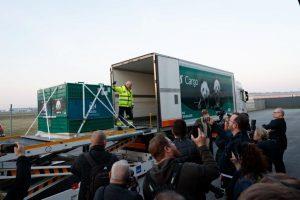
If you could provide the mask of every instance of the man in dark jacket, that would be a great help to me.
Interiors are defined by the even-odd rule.
[[[128,186],[131,173],[128,162],[125,160],[122,160],[115,162],[111,170],[110,184],[107,186],[100,187],[97,191],[95,195],[94,200],[107,200],[105,199],[114,200],[124,200],[122,199],[131,200],[141,200],[143,199],[141,195],[140,195],[136,192],[128,190],[127,186]]]
[[[157,162],[149,172],[147,172],[143,185],[143,190],[144,198],[147,200],[153,199],[157,193],[167,190],[173,190],[183,196],[188,200],[195,199],[206,199],[205,195],[206,189],[211,182],[219,176],[219,171],[216,163],[213,158],[212,154],[206,146],[206,136],[201,132],[197,138],[192,137],[192,139],[197,146],[203,163],[202,165],[188,162],[181,164],[176,161],[176,157],[180,154],[175,145],[162,133],[158,133],[150,142],[149,147],[149,151],[156,161]]]
[[[76,176],[81,183],[80,186],[79,195],[78,199],[80,200],[84,200],[93,199],[94,194],[88,194],[90,193],[91,175],[91,171],[92,167],[86,157],[86,153],[93,159],[95,163],[101,165],[106,164],[110,171],[112,164],[118,160],[116,156],[110,153],[105,151],[106,142],[106,138],[104,133],[100,131],[99,131],[92,133],[91,140],[90,150],[89,152],[81,154],[75,161],[71,168],[71,172]]]
[[[26,157],[24,148],[21,144],[17,144],[17,147],[14,147],[14,151],[17,157],[18,157],[17,162],[17,171],[16,178],[13,185],[12,185],[4,199],[5,200],[23,200],[27,195],[28,190],[30,186],[31,178],[31,166],[29,158]]]
[[[173,142],[179,151],[180,153],[180,157],[176,160],[183,162],[194,162],[200,164],[201,162],[201,157],[200,157],[198,149],[196,145],[191,139],[187,137],[187,129],[185,121],[181,119],[179,119],[174,122],[172,130],[173,135],[175,138]]]
[[[249,118],[246,117],[246,115],[238,113],[234,113],[230,118],[228,124],[228,129],[231,131],[232,135],[231,135],[226,139],[225,148],[223,154],[221,155],[220,162],[220,169],[222,173],[226,175],[233,176],[236,171],[236,170],[230,159],[231,159],[233,153],[239,152],[239,150],[244,143],[249,143],[250,140],[246,131],[249,123]],[[230,182],[230,179],[224,177],[222,181],[222,187],[226,189]],[[229,135],[224,131],[219,133],[223,135],[222,137],[225,137]]]
[[[266,129],[269,130],[269,138],[275,140],[279,149],[279,156],[280,158],[277,164],[277,167],[276,172],[280,172],[285,173],[286,171],[285,166],[283,160],[284,151],[286,150],[287,146],[286,127],[286,123],[284,117],[284,110],[281,108],[276,108],[273,113],[273,116],[274,120],[270,120],[272,121],[268,124],[262,126]]]

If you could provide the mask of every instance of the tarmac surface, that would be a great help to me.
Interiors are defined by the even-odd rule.
[[[284,161],[288,175],[293,177],[300,178],[300,109],[285,109],[285,118],[287,125],[287,131],[286,133],[288,141],[288,145],[284,155]],[[272,120],[272,114],[273,110],[260,110],[262,111],[258,111],[250,112],[249,115],[251,119],[256,119],[257,121],[256,123],[257,127],[268,123]]]

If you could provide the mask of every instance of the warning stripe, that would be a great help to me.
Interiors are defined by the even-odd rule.
[[[166,120],[162,121],[162,127],[168,127],[173,126],[174,122],[178,119],[168,119],[170,120]]]
[[[57,174],[66,173],[70,173],[70,167],[64,167],[60,168],[50,168],[46,169],[48,168],[42,169],[31,169],[31,175],[38,175]],[[6,176],[16,176],[16,169],[10,169],[12,170],[7,170],[6,172]]]
[[[70,167],[52,168],[51,169],[51,165],[49,168],[35,169],[31,169],[31,175],[48,175],[56,174],[58,175],[64,173],[70,173]],[[125,146],[128,145],[130,146],[131,142],[132,142],[136,139],[134,138],[126,138],[126,139],[119,141],[113,145],[107,148],[106,150],[109,152],[116,150]],[[16,176],[16,169],[12,169],[6,171],[7,176]]]
[[[133,138],[127,138],[127,139],[120,141],[115,144],[114,145],[107,148],[105,149],[109,152],[110,152],[122,147],[126,145],[130,142],[133,141]]]
[[[143,143],[138,142],[135,142],[127,144],[124,146],[127,148],[133,148],[139,150],[146,150],[146,145]]]
[[[56,145],[66,144],[74,142],[77,142],[90,141],[90,135],[87,134],[86,136],[75,138],[65,139],[61,139],[53,141],[41,142],[43,143],[27,146],[25,146],[25,150],[31,150],[43,147],[50,147]],[[137,130],[133,129],[130,129],[126,130],[116,130],[110,131],[112,130],[104,131],[104,132],[106,135],[108,137],[112,135],[120,135],[126,133],[133,133]],[[19,135],[18,137],[20,137]]]
[[[9,176],[16,176],[16,172],[17,174],[16,170],[12,170],[12,172],[11,170],[9,174],[11,175]]]
[[[50,179],[45,182],[41,183],[40,185],[36,186],[35,187],[30,189],[28,192],[28,196],[30,196],[44,188],[59,180],[63,178],[63,176],[58,176],[54,177]]]

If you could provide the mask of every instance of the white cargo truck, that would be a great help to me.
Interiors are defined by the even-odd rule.
[[[147,147],[150,139],[159,131],[169,131],[175,119],[184,119],[189,126],[193,125],[196,119],[200,117],[201,109],[207,109],[212,116],[216,116],[218,111],[224,111],[228,113],[237,112],[246,112],[245,102],[248,98],[248,93],[244,91],[240,83],[235,82],[233,73],[191,62],[155,53],[142,56],[111,65],[111,82],[116,81],[118,85],[122,85],[126,81],[130,79],[133,83],[134,105],[134,129],[125,128],[119,131],[117,127],[104,131],[107,136],[107,142],[106,150],[115,153],[119,158],[128,160],[135,177],[141,177],[152,167],[154,160],[148,152]],[[90,144],[90,133],[80,133],[63,138],[54,138],[48,129],[48,133],[31,135],[0,137],[0,144],[8,142],[19,142],[25,145],[25,156],[33,158],[32,177],[32,184],[25,199],[77,199],[78,193],[78,186],[71,176],[70,167],[73,160],[86,148],[81,148]],[[15,161],[16,157],[12,152],[0,157],[0,193],[5,184],[10,184],[15,177]],[[99,98],[101,89],[95,94],[82,82],[82,105],[86,102],[86,96],[94,98],[84,118],[88,118],[91,108],[105,100],[110,101],[109,98]],[[44,94],[44,101],[40,113],[45,112],[47,117],[48,102],[53,102],[59,92],[56,88],[47,99]],[[104,109],[115,116],[118,106],[118,96],[114,93],[113,98],[114,104],[109,103]],[[81,110],[83,106],[76,106]]]
[[[176,119],[184,119],[188,125],[192,125],[196,119],[200,117],[200,110],[207,109],[212,116],[216,116],[218,111],[225,111],[226,113],[239,112],[246,112],[245,102],[247,101],[247,92],[244,91],[240,84],[236,85],[233,73],[219,69],[214,68],[188,61],[167,56],[156,53],[152,53],[114,64],[111,67],[111,82],[115,81],[119,84],[123,84],[127,80],[133,81],[133,91],[135,104],[133,111],[135,120],[138,124],[139,119],[145,119],[147,124],[151,120],[151,126],[156,126],[159,131],[169,129]],[[115,102],[119,101],[116,95]]]

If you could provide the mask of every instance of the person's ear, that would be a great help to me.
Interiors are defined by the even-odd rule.
[[[166,145],[164,148],[164,151],[167,151],[168,149],[168,147]]]
[[[165,152],[167,153],[171,152],[171,148],[169,146],[165,146],[164,149]]]
[[[238,127],[239,126],[235,123],[233,123],[234,128],[237,129]]]

